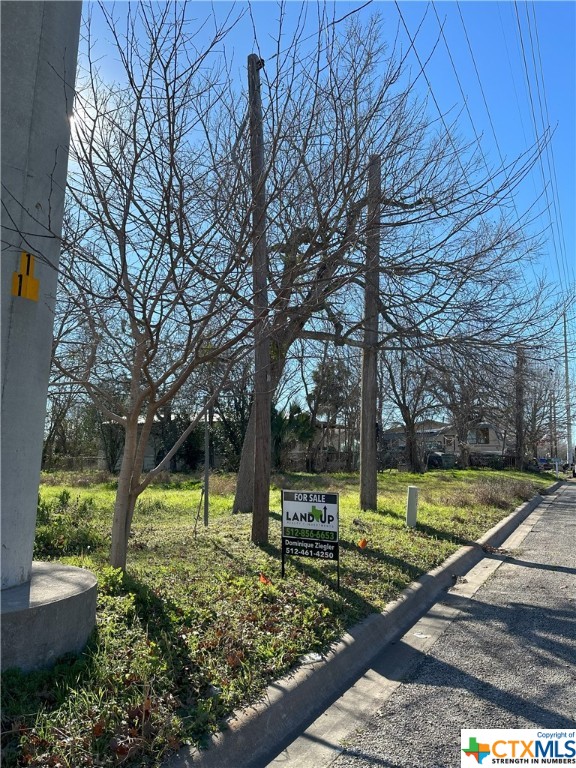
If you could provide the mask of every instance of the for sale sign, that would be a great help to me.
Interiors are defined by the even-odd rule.
[[[339,555],[338,544],[339,523],[338,516],[338,494],[309,491],[300,491],[282,490],[282,572],[284,576],[284,561],[286,554],[310,558],[316,558],[338,562]]]

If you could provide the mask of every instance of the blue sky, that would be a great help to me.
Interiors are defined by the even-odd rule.
[[[356,9],[361,18],[376,13],[382,16],[384,33],[393,41],[397,34],[400,49],[408,50],[411,35],[416,45],[408,57],[413,73],[420,70],[418,58],[425,64],[426,78],[420,76],[418,86],[424,95],[430,89],[440,109],[455,114],[461,110],[460,129],[463,136],[473,140],[479,135],[484,154],[489,161],[498,163],[500,156],[511,159],[527,149],[535,141],[535,133],[549,126],[554,132],[550,147],[521,190],[518,206],[529,205],[546,188],[551,212],[541,217],[540,224],[548,230],[548,244],[541,266],[542,271],[564,291],[576,280],[576,68],[576,2],[547,0],[537,2],[484,0],[467,0],[429,3],[374,0],[370,3],[338,1],[327,3],[328,14],[340,19]],[[248,54],[256,50],[265,58],[274,54],[279,4],[268,0],[206,3],[200,0],[189,5],[191,18],[204,19],[214,9],[221,19],[229,12],[245,14],[223,43],[238,75],[243,75]],[[287,29],[301,12],[301,3],[295,0],[285,4]],[[308,22],[312,34],[316,20],[316,2],[308,2]],[[85,2],[85,10],[91,7],[96,23],[99,17],[97,6]],[[106,33],[100,24],[96,25],[104,39]]]
[[[434,2],[379,0],[370,3],[337,1],[327,4],[328,13],[338,19],[356,10],[364,17],[377,13],[382,17],[384,34],[392,41],[397,37],[400,50],[408,50],[415,35],[414,48],[407,57],[414,73],[420,70],[419,60],[425,64],[426,77],[420,77],[417,84],[424,96],[430,89],[433,96],[429,108],[435,113],[434,99],[442,112],[460,113],[460,134],[471,141],[480,136],[481,147],[489,163],[498,163],[501,157],[510,160],[528,149],[535,141],[536,132],[542,133],[548,127],[554,131],[549,147],[519,190],[516,204],[521,212],[541,196],[539,216],[535,226],[546,231],[546,242],[539,265],[527,268],[528,281],[541,273],[565,296],[576,283],[576,47],[576,2],[487,0],[469,0]],[[221,19],[231,10],[244,16],[222,44],[239,78],[245,76],[246,56],[255,50],[265,59],[274,54],[279,4],[268,0],[206,3],[201,0],[190,3],[190,18],[205,19],[213,9]],[[572,357],[576,358],[576,310],[573,304],[569,316],[569,334]],[[287,28],[295,22],[302,9],[297,0],[285,4]],[[316,2],[306,4],[311,34],[316,23]],[[85,2],[85,10],[90,7],[97,23],[99,14],[96,5]],[[106,36],[98,22],[95,29]],[[113,70],[113,58],[105,64]],[[115,6],[121,14],[123,3]]]
[[[563,291],[576,280],[575,194],[576,183],[576,3],[572,2],[463,2],[373,2],[358,12],[362,16],[379,12],[391,41],[398,33],[401,46],[406,51],[410,46],[410,36],[415,39],[414,51],[407,57],[415,74],[420,70],[419,60],[425,63],[426,78],[420,77],[419,86],[424,94],[430,89],[441,110],[457,114],[466,105],[460,119],[462,135],[474,140],[478,136],[487,159],[497,164],[500,157],[511,159],[526,150],[535,141],[536,131],[542,133],[548,125],[554,132],[550,147],[521,190],[518,202],[520,208],[536,199],[546,186],[548,197],[539,207],[550,205],[550,214],[543,214],[539,224],[548,230],[548,244],[539,269]],[[269,30],[274,30],[279,5],[265,0],[256,0],[252,5],[251,19],[245,18],[227,40],[241,66],[254,46],[253,19],[261,55],[265,58],[276,50]],[[336,19],[362,7],[363,3],[337,2],[331,5]],[[300,2],[287,3],[287,13],[294,16],[300,11]],[[314,22],[315,13],[310,13],[310,24]],[[222,10],[231,6],[222,2]]]

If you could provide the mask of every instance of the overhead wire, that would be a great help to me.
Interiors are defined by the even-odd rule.
[[[557,189],[557,180],[553,144],[551,140],[543,145],[549,172],[548,184],[542,163],[542,152],[539,158],[550,231],[560,278],[563,271],[569,273],[566,257],[566,250],[562,235],[563,227]],[[533,63],[536,76],[537,95],[540,108],[540,119],[541,131],[540,135],[534,107],[534,100],[530,89],[529,94],[536,142],[550,129],[550,124],[537,27],[535,14],[533,9],[533,22],[536,45],[533,44],[532,25],[529,29]],[[487,115],[501,163],[504,161],[483,85],[462,12],[460,2],[456,2],[460,19]],[[526,137],[519,102],[507,41],[505,33],[503,36],[519,115],[525,141]],[[523,58],[527,82],[530,87],[522,29],[517,14]],[[558,258],[557,238],[562,245],[562,267]],[[535,54],[537,52],[540,68],[540,79],[537,72]],[[550,214],[551,208],[555,209],[555,227]],[[498,8],[501,27],[504,32],[500,8],[498,3]],[[562,293],[566,293],[567,289],[561,283]],[[518,215],[515,199],[513,200],[514,207]],[[552,197],[547,194],[550,188]],[[532,265],[534,278],[536,274]]]
[[[366,0],[365,2],[338,18],[334,18],[328,22],[324,30],[325,31],[330,28],[336,26],[347,19],[359,13],[372,4],[374,0]],[[256,26],[252,12],[252,0],[249,0],[248,5],[253,28],[254,39],[254,43],[258,50],[260,56],[260,49],[259,42],[256,31]],[[282,50],[277,50],[275,53],[268,55],[267,60],[272,60],[278,58],[290,50],[290,45]],[[301,43],[305,43],[317,37],[316,31],[298,41]]]
[[[403,26],[420,67],[421,73],[424,77],[431,97],[433,101],[454,152],[463,175],[468,180],[468,176],[463,166],[460,158],[460,154],[457,150],[452,137],[452,133],[447,126],[444,116],[437,99],[425,68],[427,62],[423,63],[421,59],[415,44],[415,39],[411,34],[401,9],[397,0],[395,0],[395,5]]]
[[[551,141],[547,147],[547,156],[549,171],[551,177],[554,207],[556,218],[556,227],[561,250],[562,261],[562,265],[568,276],[570,271],[567,259],[566,246],[566,241],[564,235],[564,225],[558,191],[558,179],[556,170],[557,166],[555,158],[554,146]],[[545,86],[540,45],[534,0],[531,3],[536,45],[535,45],[541,75],[540,79],[542,84],[542,97],[547,124],[550,125],[547,94]],[[574,281],[574,269],[572,269],[572,281]],[[567,285],[564,292],[568,293],[568,287]],[[536,69],[536,61],[534,65]]]
[[[522,60],[529,101],[530,111],[535,137],[538,138],[539,128],[537,118],[532,85],[526,53],[526,49],[520,16],[518,9],[518,1],[514,0],[514,7],[515,13]],[[561,274],[561,270],[556,243],[554,227],[551,216],[551,207],[549,192],[549,184],[547,181],[542,158],[542,153],[539,154],[539,164],[540,172],[546,204],[546,209],[550,226],[550,230],[552,237],[552,248],[554,255],[559,277]]]
[[[486,169],[489,174],[490,170],[482,147],[481,140],[478,134],[468,103],[468,99],[464,92],[457,69],[444,32],[444,25],[440,23],[440,18],[436,7],[436,3],[432,0],[432,5],[438,24],[440,31],[449,59],[462,97],[463,103],[472,127],[478,148],[481,154]],[[502,157],[500,156],[502,164],[503,165]]]
[[[542,157],[540,157],[540,168],[546,193],[547,211],[552,239],[551,244],[558,274],[558,283],[560,290],[563,311],[566,317],[570,291],[567,281],[563,280],[569,272],[567,260],[560,206],[559,202],[555,161],[552,147],[547,146],[546,151],[546,160],[548,167],[548,182],[551,192],[551,203],[548,194],[548,186]],[[526,19],[530,40],[535,81],[540,112],[540,123],[544,126],[544,110],[546,110],[546,121],[550,123],[544,84],[542,62],[535,13],[533,11],[534,37],[532,35],[532,26],[526,5]],[[535,132],[537,131],[537,124],[528,69],[517,1],[515,0],[515,9],[524,64],[525,75],[530,97],[530,101]],[[566,326],[567,343],[569,335],[573,344],[574,324],[569,324],[567,319]],[[534,38],[535,36],[541,76],[539,79],[534,48]],[[560,243],[561,252],[560,256],[558,243]],[[555,217],[552,221],[552,211]]]
[[[575,340],[576,324],[573,317],[569,317],[570,292],[575,290],[574,268],[570,269],[567,256],[564,225],[558,187],[557,167],[553,144],[551,142],[546,148],[546,159],[548,174],[550,182],[554,222],[551,222],[553,238],[554,254],[558,271],[558,280],[562,300],[564,320],[563,324],[563,332],[565,348],[561,355],[563,363],[565,353],[567,396],[570,378],[569,369],[569,359],[575,360]],[[550,125],[547,94],[545,86],[539,35],[534,0],[530,6],[532,13],[532,20],[528,11],[528,3],[525,7],[527,23],[531,44],[532,58],[542,125],[544,125],[544,118]],[[572,380],[574,380],[574,364],[573,364]]]
[[[462,27],[476,76],[483,102],[485,108],[489,123],[495,142],[501,164],[504,165],[504,161],[503,157],[489,107],[484,89],[471,43],[465,23],[459,0],[456,3]]]
[[[492,117],[482,80],[464,18],[459,0],[456,3],[460,21],[478,84],[484,106],[492,134],[502,168],[505,164],[504,159]],[[516,216],[517,222],[522,219],[518,210],[515,197],[512,197],[512,202]],[[530,266],[534,280],[538,279],[534,266],[530,261]],[[529,287],[526,275],[522,272],[522,278],[527,288]]]
[[[483,163],[488,173],[490,171],[482,143],[468,104],[468,99],[464,91],[444,30],[444,26],[441,22],[435,3],[431,2],[440,31],[460,92],[466,112],[468,116]],[[505,163],[489,108],[488,103],[473,50],[459,2],[457,2],[458,12],[470,55],[495,143],[500,161],[500,170],[504,169]],[[396,3],[397,9],[417,59],[423,72],[429,90],[445,128],[448,130],[430,82],[415,46],[415,40],[410,34],[406,22],[397,2]],[[521,217],[517,207],[515,199],[512,195],[511,200],[514,209],[517,221],[521,222]],[[529,288],[526,275],[522,271],[522,278],[527,288]],[[533,264],[529,263],[536,281],[537,279]],[[461,162],[460,166],[464,174]]]
[[[551,158],[551,148],[549,143],[545,148],[544,153],[547,165],[547,186],[549,185],[551,193],[551,203],[548,210],[551,228],[552,242],[555,258],[558,269],[559,281],[562,293],[564,293],[562,282],[563,271],[560,262],[558,251],[561,240],[558,218],[559,214],[556,202],[557,196],[555,192],[552,175]],[[543,74],[542,69],[540,78],[536,64],[534,39],[532,33],[532,27],[528,10],[528,4],[525,3],[527,25],[530,42],[530,48],[539,110],[540,124],[543,130],[545,130],[545,124],[543,98],[542,94],[543,86],[543,80],[541,88],[541,81]],[[545,170],[542,161],[542,171],[544,177],[545,175]],[[554,220],[552,220],[552,209],[555,215]]]
[[[432,0],[432,4],[445,46],[462,98],[486,171],[490,174],[490,170],[478,131],[468,105],[468,98],[465,93],[447,40],[436,7],[434,0]],[[459,3],[457,2],[458,11],[471,59],[494,140],[500,162],[500,167],[504,169],[505,163],[494,125],[474,53]],[[517,221],[521,221],[521,218],[514,195],[511,199]],[[522,271],[522,278],[527,288],[529,287],[526,275]],[[535,281],[537,277],[534,269],[534,265],[530,263]]]
[[[515,1],[516,20],[519,26],[519,36],[522,52],[522,58],[528,90],[530,108],[537,146],[541,144],[547,153],[545,158],[549,173],[547,181],[541,150],[538,153],[537,160],[542,178],[543,196],[548,214],[549,230],[552,240],[559,276],[562,272],[556,244],[556,235],[560,236],[562,224],[557,188],[556,166],[550,140],[542,143],[542,138],[549,131],[550,124],[536,23],[534,16],[534,33],[530,27],[530,41],[532,45],[532,57],[536,71],[536,55],[540,64],[540,78],[536,75],[537,96],[540,109],[540,132],[526,54],[526,46],[519,18],[517,5]],[[456,2],[457,9],[484,106],[502,169],[506,165],[488,102],[484,86],[460,4]],[[440,31],[471,127],[484,164],[488,171],[488,166],[480,135],[470,110],[469,104],[444,29],[445,25],[440,18],[434,0],[431,2]],[[400,6],[395,2],[396,8],[427,85],[428,89],[445,129],[449,131],[425,68],[428,61],[423,63],[416,47],[415,36],[411,35]],[[525,135],[515,78],[513,84],[524,134]],[[511,197],[518,222],[520,218],[515,197]],[[556,214],[556,234],[551,217],[552,208]],[[504,36],[510,69],[513,72],[505,34]],[[527,287],[533,289],[533,285],[529,285],[525,273],[522,276]],[[535,279],[538,280],[533,263],[529,262]],[[565,255],[563,261],[564,269],[569,273]],[[563,293],[568,291],[561,285]]]

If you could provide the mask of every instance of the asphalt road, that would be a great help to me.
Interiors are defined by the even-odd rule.
[[[363,768],[368,765],[389,768],[460,768],[460,728],[576,728],[576,481],[571,481],[545,500],[507,540],[500,549],[488,555],[465,576],[434,607],[398,641],[385,648],[364,676],[268,765],[277,768]]]

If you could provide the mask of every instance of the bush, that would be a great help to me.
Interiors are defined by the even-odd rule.
[[[58,558],[69,555],[79,555],[104,545],[104,538],[93,522],[95,510],[92,498],[86,498],[82,500],[77,496],[73,501],[69,491],[65,488],[53,503],[43,501],[39,496],[38,504],[36,534],[34,548],[34,557],[41,559]]]
[[[515,500],[526,501],[533,496],[533,489],[532,484],[528,481],[517,480],[504,478],[491,478],[484,480],[479,480],[473,487],[474,497],[477,503],[483,506],[492,506],[501,509],[505,509],[509,507],[511,502]]]

